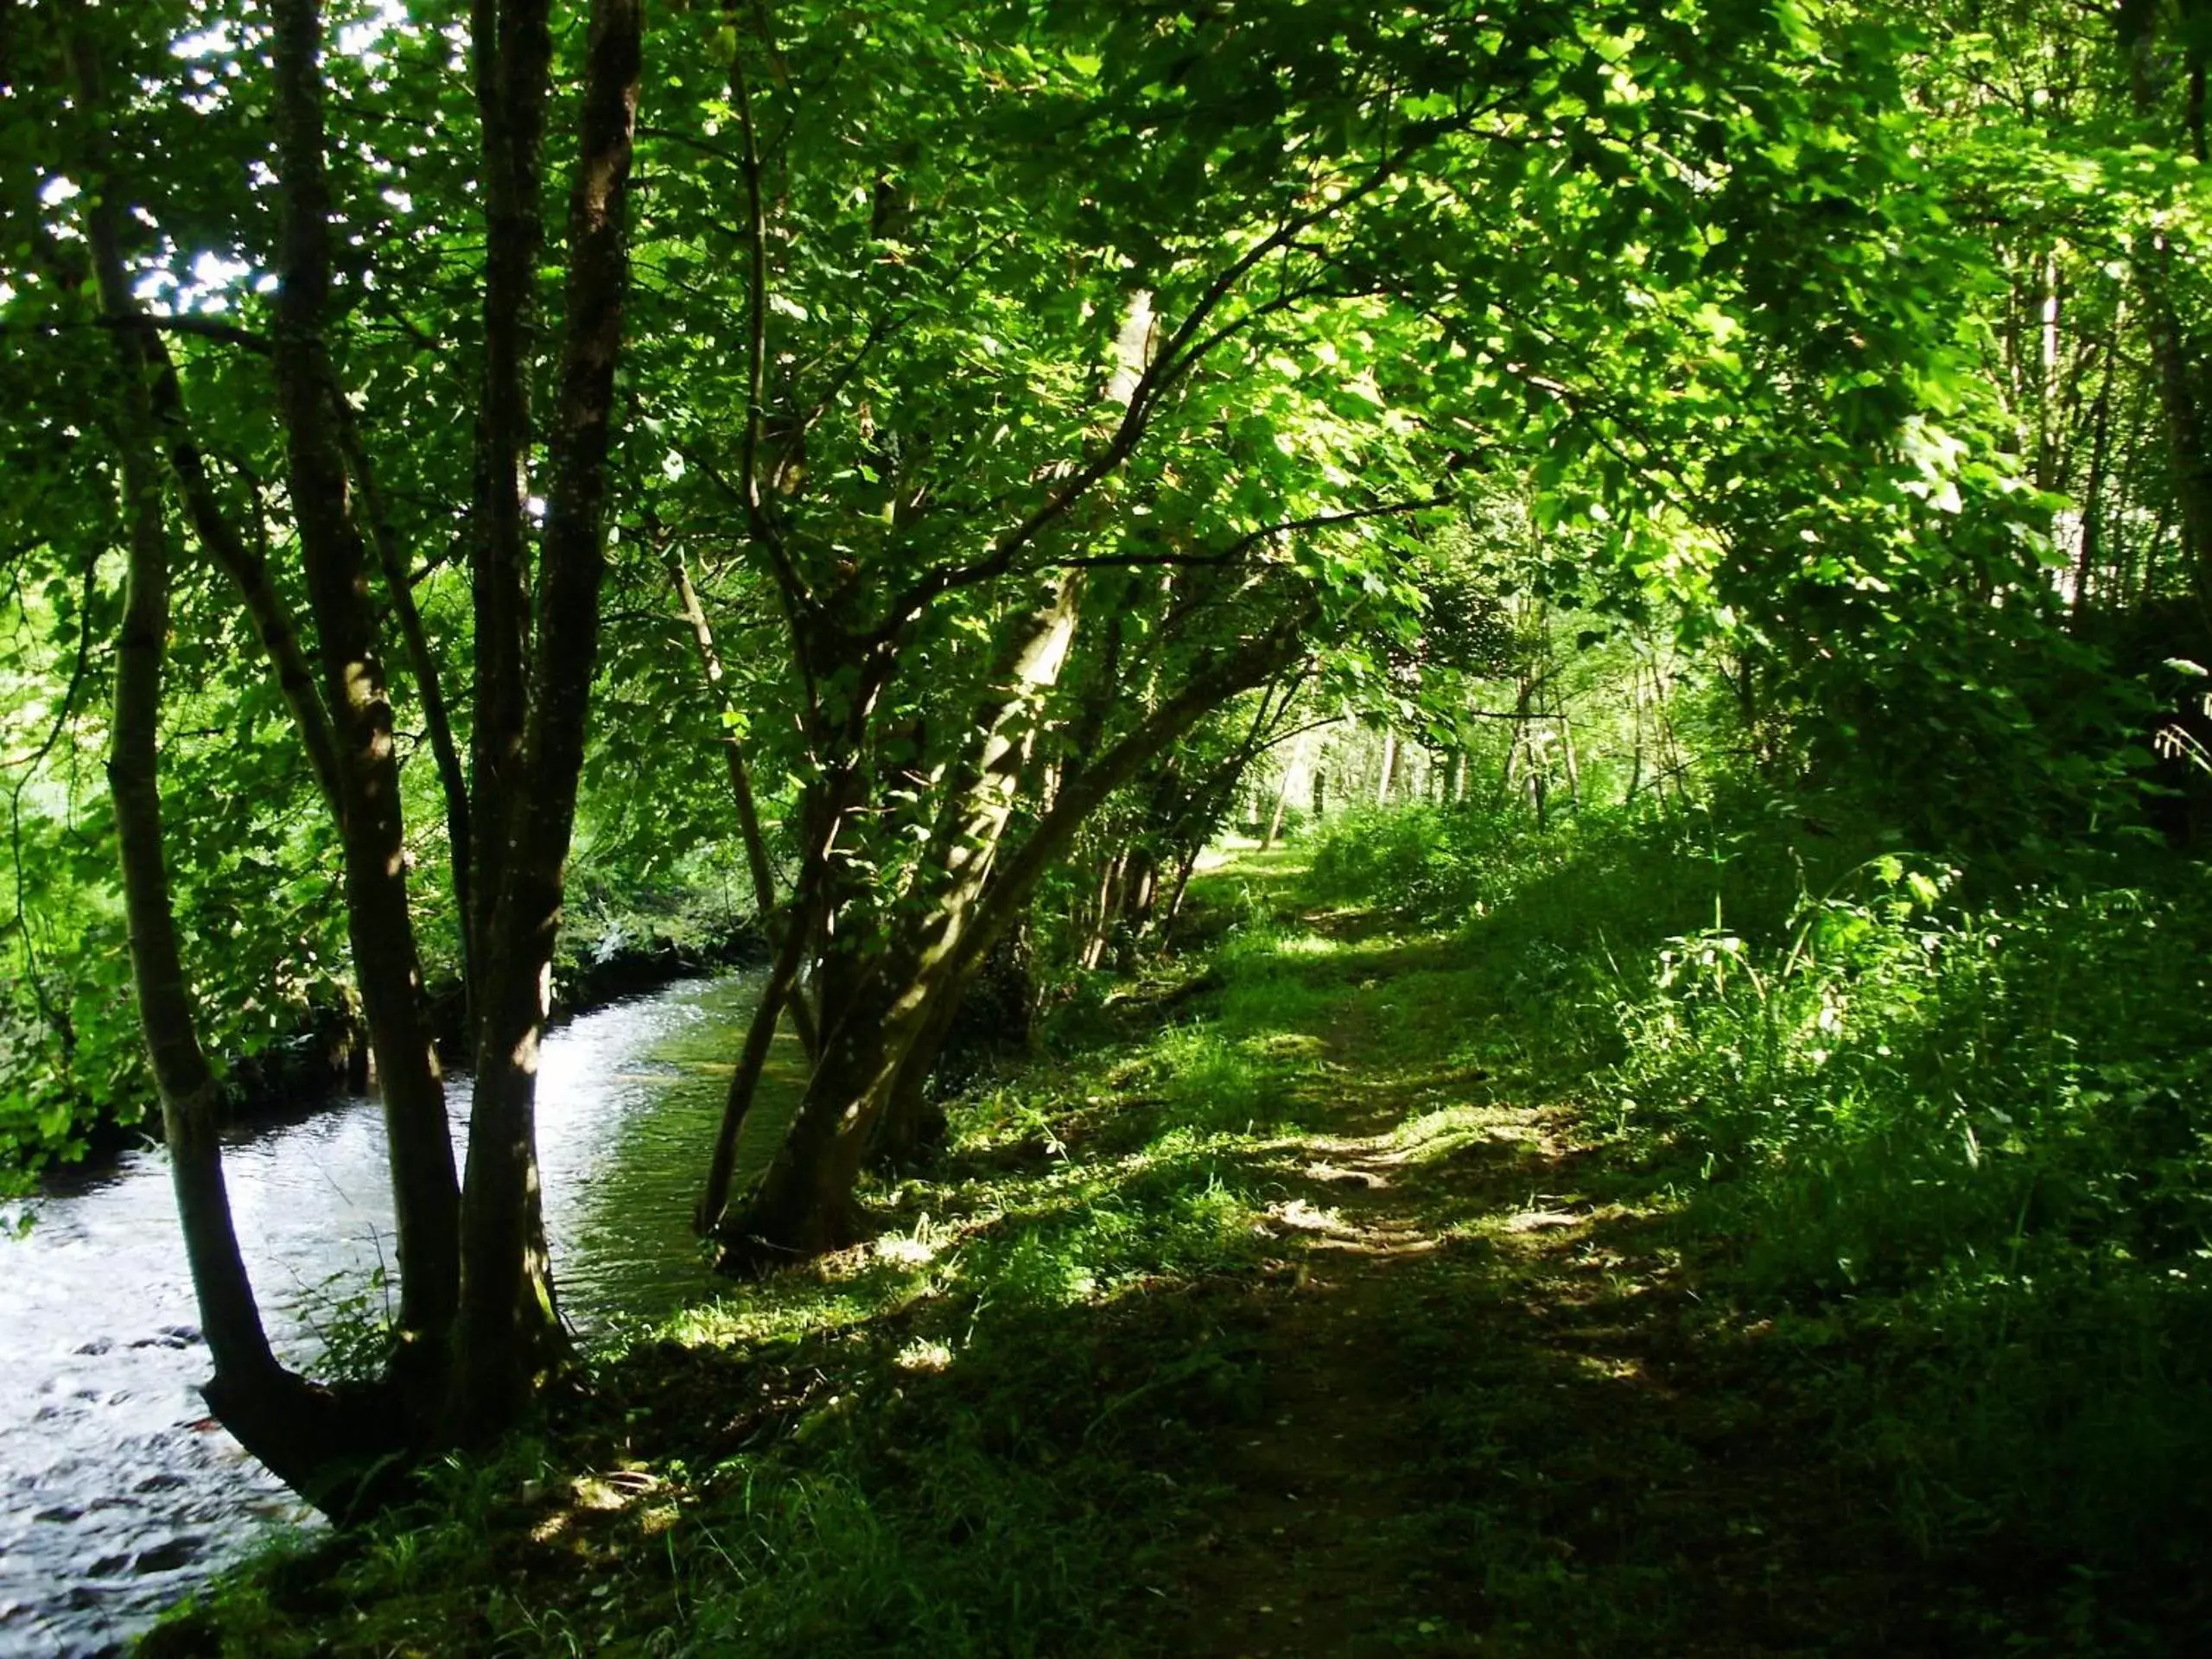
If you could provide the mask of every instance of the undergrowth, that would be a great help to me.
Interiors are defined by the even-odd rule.
[[[1414,811],[1338,822],[1315,855],[1323,890],[1456,930],[1535,1027],[1548,1007],[1550,1033],[1522,1041],[1528,1084],[1574,1095],[1590,1121],[1610,1128],[1615,1160],[1642,1161],[1710,1283],[1778,1323],[1832,1420],[1834,1455],[1879,1474],[1914,1548],[1937,1553],[2000,1535],[2069,1575],[2086,1602],[2110,1576],[2184,1578],[2211,1545],[2212,1377],[2212,874],[2144,843],[2077,851],[2034,869],[1969,869],[1818,818],[1794,803],[1738,799],[1679,817],[1593,817],[1545,836],[1487,817]]]
[[[1540,836],[1509,820],[1419,811],[1342,821],[1304,853],[1242,857],[1200,881],[1191,957],[1074,986],[1032,1056],[985,1074],[950,1103],[952,1141],[931,1168],[871,1186],[872,1243],[601,1341],[588,1393],[499,1458],[429,1471],[416,1506],[226,1580],[156,1637],[165,1652],[798,1654],[2185,1652],[2212,1621],[2196,1571],[2212,1537],[2200,1476],[2212,1453],[2204,978],[2212,883],[2177,861],[2083,851],[2039,872],[1961,868],[1798,804],[1735,801],[1670,818],[1588,817]]]

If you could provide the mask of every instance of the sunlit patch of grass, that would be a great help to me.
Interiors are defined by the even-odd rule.
[[[1528,1132],[1509,1121],[1509,1115],[1491,1107],[1460,1104],[1442,1107],[1408,1117],[1389,1131],[1388,1140],[1400,1160],[1417,1166],[1446,1160],[1469,1146],[1491,1143],[1498,1140],[1525,1140]]]
[[[855,1327],[928,1292],[931,1274],[894,1267],[885,1267],[842,1281],[788,1275],[768,1295],[733,1294],[687,1307],[667,1321],[662,1331],[667,1339],[690,1347],[729,1347],[785,1340]]]
[[[1314,1271],[1381,1303],[1357,1340],[1382,1345],[1399,1428],[1426,1459],[1404,1508],[1332,1543],[1371,1566],[1406,1651],[1674,1651],[1709,1642],[1716,1553],[1748,1573],[1783,1650],[1859,1649],[1848,1565],[1776,1554],[1796,1502],[1800,1548],[1827,1549],[1838,1503],[1878,1546],[1876,1580],[1934,1561],[1942,1583],[1991,1535],[2088,1565],[2084,1605],[2129,1580],[2149,1516],[2179,1541],[2203,1536],[2200,1258],[2172,1248],[2149,1270],[2126,1240],[2085,1270],[2067,1229],[2124,1213],[2172,1230],[2200,1213],[2195,1143],[2159,1139],[2136,1165],[2089,1163],[2092,1122],[2148,1138],[2193,1122],[2169,1043],[2111,1052],[2030,1116],[2002,1101],[1968,1142],[1936,1090],[1904,1087],[1907,1060],[1973,1095],[1943,1042],[1897,1052],[1902,1031],[1974,1033],[1967,1016],[2104,1008],[2087,1041],[2142,1035],[2136,973],[2082,988],[2063,951],[2013,994],[1874,918],[1836,974],[1865,1019],[1857,1093],[1820,1095],[1831,1060],[1770,1041],[1774,999],[1750,994],[1730,957],[1726,982],[1661,983],[1663,942],[1710,919],[1712,893],[1686,890],[1695,861],[1655,830],[1591,827],[1486,858],[1468,831],[1443,860],[1401,838],[1398,893],[1340,881],[1324,917],[1281,853],[1207,873],[1197,893],[1225,928],[1205,958],[1161,966],[1053,1053],[950,1102],[951,1147],[936,1169],[868,1189],[878,1236],[843,1255],[690,1310],[606,1360],[602,1417],[563,1426],[564,1440],[440,1474],[434,1512],[383,1523],[302,1613],[257,1579],[238,1589],[232,1651],[695,1651],[788,1656],[1173,1651],[1147,1616],[1187,1562],[1224,1460],[1259,1433],[1258,1307]],[[1770,951],[1789,908],[1770,849],[1756,869],[1720,873],[1748,952]],[[2033,1153],[2038,1211],[1918,1184],[2014,1179]],[[2099,1172],[2152,1170],[2163,1210]],[[1474,1587],[1459,1611],[1430,1610],[1428,1592],[1461,1580]],[[1887,1280],[1866,1273],[1867,1237],[1895,1237]],[[2133,959],[2118,917],[2089,964]],[[1885,982],[1922,994],[1910,1019],[1874,996]],[[1948,1268],[1922,1274],[1910,1252],[1956,1241]]]
[[[1243,1046],[1247,1051],[1278,1065],[1312,1058],[1325,1052],[1326,1046],[1322,1039],[1309,1033],[1295,1032],[1267,1032],[1245,1039]]]
[[[993,1225],[973,1232],[940,1266],[950,1282],[984,1300],[1052,1308],[1114,1294],[1135,1281],[1200,1274],[1236,1266],[1251,1253],[1247,1234],[1259,1208],[1227,1155],[1246,1143],[1186,1128],[1165,1135],[1143,1151],[1109,1161],[1073,1166],[1019,1192],[1009,1191]]]
[[[1148,1052],[1157,1069],[1159,1085],[1179,1122],[1198,1129],[1243,1130],[1274,1118],[1281,1096],[1271,1069],[1235,1038],[1212,1024],[1168,1027],[1149,1046]]]

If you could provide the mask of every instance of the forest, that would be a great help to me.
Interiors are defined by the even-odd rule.
[[[0,1652],[32,1654],[2181,1654],[2212,1649],[2212,241],[2206,0],[7,0],[0,5]]]

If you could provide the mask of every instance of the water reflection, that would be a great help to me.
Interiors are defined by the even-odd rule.
[[[53,1185],[27,1237],[0,1241],[0,1655],[80,1655],[117,1647],[198,1580],[244,1551],[265,1521],[304,1522],[299,1506],[210,1421],[194,1389],[207,1373],[162,1154],[153,1149]],[[754,983],[741,977],[685,983],[583,1016],[549,1037],[542,1059],[538,1113],[548,1225],[566,1316],[586,1331],[616,1309],[652,1314],[711,1287],[688,1221]],[[313,1315],[344,1287],[357,1294],[392,1249],[384,1129],[373,1101],[352,1099],[234,1140],[226,1162],[239,1236],[281,1351],[302,1361],[316,1351]],[[465,1133],[467,1078],[450,1089],[457,1143]]]

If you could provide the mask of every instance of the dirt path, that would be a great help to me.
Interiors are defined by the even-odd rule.
[[[1342,1192],[1332,1184],[1284,1208],[1304,1232],[1296,1247],[1302,1258],[1283,1287],[1272,1293],[1257,1361],[1263,1382],[1255,1421],[1237,1428],[1218,1465],[1227,1490],[1217,1496],[1198,1559],[1186,1582],[1189,1650],[1205,1653],[1353,1652],[1364,1634],[1396,1621],[1403,1588],[1376,1578],[1376,1548],[1420,1502],[1414,1474],[1420,1460],[1404,1411],[1403,1380],[1390,1363],[1389,1275],[1438,1246],[1408,1217],[1390,1211],[1382,1188]]]
[[[1189,1651],[1212,1654],[1364,1653],[1446,1648],[1468,1629],[1469,1589],[1413,1536],[1433,1503],[1427,1478],[1435,1450],[1427,1408],[1437,1397],[1420,1363],[1408,1363],[1404,1322],[1414,1302],[1452,1300],[1464,1258],[1488,1252],[1442,1231],[1388,1129],[1366,1135],[1312,1137],[1300,1149],[1313,1155],[1285,1184],[1293,1191],[1273,1211],[1287,1269],[1267,1291],[1255,1361],[1262,1378],[1259,1409],[1222,1449],[1222,1478],[1202,1556],[1186,1582]],[[1482,1197],[1505,1204],[1516,1180],[1494,1170]]]
[[[1280,1239],[1280,1267],[1256,1296],[1249,1360],[1259,1377],[1255,1410],[1222,1430],[1198,1548],[1165,1620],[1172,1651],[1212,1655],[1913,1652],[1944,1650],[1900,1586],[1846,1482],[1808,1450],[1818,1443],[1761,1350],[1762,1330],[1700,1301],[1693,1283],[1622,1171],[1607,1169],[1567,1111],[1493,1099],[1482,1071],[1452,1063],[1453,1043],[1411,1041],[1390,1007],[1427,991],[1432,964],[1417,946],[1376,960],[1328,1014],[1326,1079],[1304,1133],[1281,1141],[1270,1226]]]

